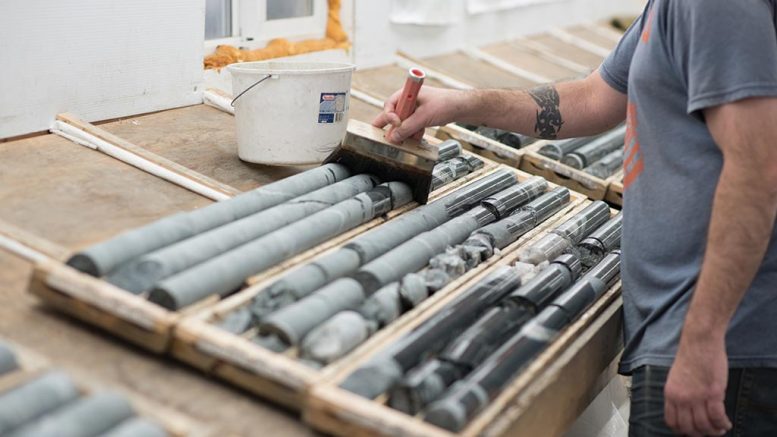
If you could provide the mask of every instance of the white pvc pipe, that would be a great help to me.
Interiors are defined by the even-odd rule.
[[[4,249],[11,253],[19,256],[34,263],[45,261],[51,258],[39,251],[38,251],[3,235],[0,235],[0,248]]]
[[[214,92],[210,90],[205,90],[203,93],[203,97],[204,103],[216,108],[224,112],[234,115],[234,109],[231,105],[231,99],[221,94]]]
[[[210,199],[218,201],[230,199],[230,196],[195,181],[164,167],[108,142],[80,129],[62,121],[56,119],[50,131],[80,145],[99,151],[148,173],[187,189]]]

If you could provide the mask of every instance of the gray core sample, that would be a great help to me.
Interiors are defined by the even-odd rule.
[[[38,378],[0,394],[0,435],[3,435],[60,407],[76,399],[80,394],[72,380],[63,372],[55,371],[44,374]]]
[[[441,187],[483,167],[485,162],[473,156],[459,156],[446,161],[442,162],[434,167],[432,175],[432,191]]]
[[[329,318],[308,333],[301,345],[300,352],[303,356],[326,363],[344,355],[357,346],[353,337],[341,338],[336,336],[349,333],[348,328],[360,332],[368,332],[367,336],[395,320],[403,313],[416,306],[431,294],[478,265],[493,254],[493,247],[486,256],[486,251],[480,247],[470,246],[465,242],[435,255],[429,262],[429,268],[418,273],[407,274],[399,281],[384,286],[371,295],[360,307],[357,314],[352,312],[341,312]],[[487,205],[495,217],[508,214],[525,202],[536,197],[548,186],[543,178],[535,177],[527,180],[518,185],[503,190],[483,200],[482,205]],[[559,188],[534,200],[524,207],[531,216],[531,225],[525,226],[526,232],[545,219],[568,201],[569,191],[565,188]],[[323,356],[315,352],[313,348],[327,350],[327,355]],[[515,233],[512,241],[504,241],[506,245],[518,238],[523,233]]]
[[[449,139],[444,141],[438,145],[438,162],[446,161],[457,157],[461,155],[462,149],[461,143],[458,141],[453,139]]]
[[[285,227],[264,236],[159,282],[151,292],[149,300],[169,309],[179,309],[215,294],[224,296],[238,289],[249,276],[257,274],[289,258],[373,219],[395,208],[409,203],[412,199],[412,192],[406,184],[398,182],[389,182],[381,185],[366,193],[362,193]]]
[[[18,368],[18,364],[15,355],[13,351],[9,346],[4,343],[0,342],[0,375],[10,372]]]
[[[576,254],[576,246],[581,240],[608,220],[610,215],[609,207],[605,202],[595,201],[570,219],[551,231],[532,245],[523,249],[519,253],[519,260],[536,265],[556,258],[561,254],[570,252]]]
[[[265,235],[354,196],[374,188],[380,182],[372,175],[357,175],[298,197],[292,200],[218,227],[145,255],[119,267],[108,278],[109,282],[133,293],[138,293],[148,290],[160,280],[182,271]]]
[[[550,142],[542,146],[538,151],[539,154],[554,160],[561,160],[566,155],[588,143],[589,143],[597,138],[596,136],[592,137],[582,137]]]
[[[156,423],[144,418],[138,417],[134,417],[124,421],[100,436],[101,437],[165,437],[169,436],[166,430]]]
[[[599,261],[608,253],[620,247],[621,236],[622,232],[622,222],[623,214],[619,213],[592,233],[579,244],[579,248],[581,253],[581,262],[587,269],[600,262]]]
[[[99,393],[91,396],[78,399],[56,410],[36,421],[17,429],[10,433],[7,437],[88,437],[97,436],[109,430],[125,420],[135,415],[132,407],[125,397],[114,393]]]
[[[563,163],[577,169],[582,169],[618,149],[622,149],[624,144],[624,138],[626,129],[625,125],[612,130],[589,143],[564,156],[561,161]]]
[[[624,159],[624,148],[619,148],[585,168],[583,171],[601,179],[606,179],[618,171],[622,167]]]
[[[276,334],[286,343],[292,345],[298,344],[304,336],[312,329],[325,321],[332,315],[340,311],[348,309],[355,309],[364,301],[364,293],[360,283],[350,278],[341,278],[326,286],[315,293],[266,317],[260,327],[260,332]]]
[[[116,237],[88,248],[70,258],[67,264],[81,271],[94,276],[104,276],[112,271],[118,266],[137,257],[214,228],[247,216],[344,179],[351,174],[345,166],[337,164],[327,164],[239,195],[229,200],[218,202],[190,212],[175,214],[139,228],[122,233]]]
[[[259,319],[272,312],[306,296],[338,278],[354,273],[363,265],[373,260],[420,233],[433,229],[481,202],[486,197],[514,185],[517,181],[514,173],[504,170],[500,170],[462,187],[438,200],[410,211],[356,238],[339,249],[315,259],[311,262],[290,271],[257,295],[252,303],[252,311],[255,317]]]

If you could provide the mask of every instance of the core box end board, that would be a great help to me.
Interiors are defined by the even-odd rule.
[[[460,433],[455,434],[389,407],[382,396],[373,401],[338,387],[349,375],[398,339],[422,323],[456,296],[455,292],[445,297],[426,313],[409,321],[390,335],[384,337],[366,353],[352,359],[338,369],[334,375],[311,387],[303,414],[304,420],[318,430],[338,436],[445,437],[460,436],[512,436],[523,437],[546,436],[561,436],[615,374],[615,367],[611,365],[622,349],[622,314],[621,285],[619,281],[594,303],[524,370],[506,386],[499,396],[484,410],[477,414]],[[512,265],[517,259],[517,252],[511,252],[494,265]],[[473,284],[489,272],[483,272],[470,280],[467,284]],[[583,207],[579,207],[558,221],[568,219]]]
[[[29,291],[54,308],[71,316],[98,327],[134,344],[156,353],[164,353],[170,348],[173,328],[183,316],[195,313],[218,302],[219,298],[215,295],[179,311],[170,311],[140,296],[134,295],[115,286],[102,279],[85,274],[58,260],[51,259],[37,263],[29,285]],[[248,285],[258,282],[267,277],[278,274],[292,266],[303,262],[325,251],[416,207],[415,202],[372,220],[354,229],[302,253],[255,276],[245,279]],[[433,192],[429,200],[433,200],[493,170],[498,164],[484,159],[484,167]]]
[[[227,299],[196,314],[183,319],[176,327],[172,350],[175,357],[193,366],[292,410],[302,410],[307,390],[314,384],[334,375],[341,369],[380,345],[408,323],[429,318],[440,302],[457,295],[469,280],[487,272],[504,256],[513,253],[534,237],[542,234],[568,212],[588,202],[582,194],[571,193],[569,204],[529,233],[488,260],[448,285],[386,327],[376,333],[364,343],[342,358],[319,370],[309,367],[295,359],[297,350],[293,349],[281,354],[272,352],[250,341],[249,337],[229,333],[219,328],[216,324],[232,311],[250,303],[253,298],[281,276],[282,270],[263,275],[260,281]],[[520,180],[528,179],[530,175],[505,166],[497,167],[515,172]],[[343,244],[328,248],[333,250]],[[294,264],[289,264],[284,268],[291,268]]]

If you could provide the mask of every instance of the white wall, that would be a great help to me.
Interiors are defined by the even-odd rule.
[[[204,29],[204,0],[7,0],[0,3],[0,139],[48,129],[56,114],[65,111],[73,112],[89,120],[101,120],[198,103],[201,99],[202,64]]]
[[[605,19],[618,14],[638,14],[644,6],[646,0],[566,0],[553,3],[531,5],[505,11],[464,16],[458,23],[447,26],[426,26],[393,24],[389,22],[392,0],[355,0],[355,61],[361,68],[388,63],[397,49],[415,56],[428,56],[449,52],[468,45],[481,45],[544,31],[554,27],[561,27],[583,22]],[[448,7],[464,7],[464,0],[445,1]]]

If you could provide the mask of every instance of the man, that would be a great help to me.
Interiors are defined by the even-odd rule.
[[[622,276],[624,286],[625,348],[619,371],[633,376],[630,436],[709,435],[763,436],[777,434],[777,234],[774,230],[777,202],[777,0],[652,0],[599,70],[582,80],[539,87],[528,91],[490,90],[456,91],[427,88],[421,91],[417,112],[401,124],[393,110],[399,94],[393,95],[374,124],[381,127],[392,124],[394,140],[402,140],[428,126],[442,125],[454,121],[491,126],[549,139],[597,134],[627,119]]]

